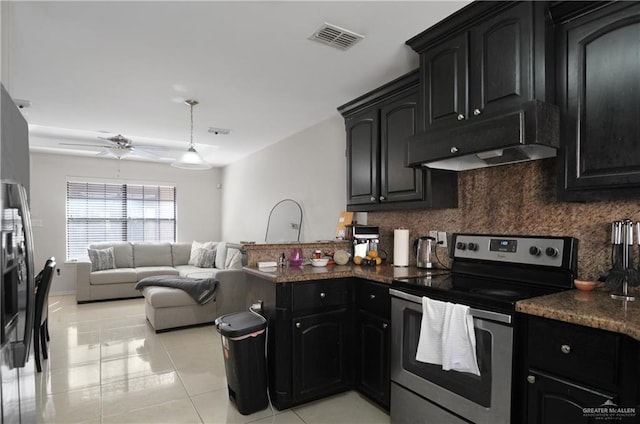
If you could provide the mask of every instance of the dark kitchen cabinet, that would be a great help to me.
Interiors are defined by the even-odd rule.
[[[388,292],[389,286],[362,280],[356,283],[356,323],[357,349],[355,353],[356,375],[356,388],[364,394],[384,408],[388,410],[390,405],[390,296]]]
[[[534,99],[547,101],[550,82],[546,80],[545,43],[545,2],[477,2],[406,42],[420,54],[421,102],[423,113],[421,117],[423,129],[427,132],[442,126],[458,125],[467,120],[480,119],[486,114],[491,115]]]
[[[638,342],[620,334],[537,317],[528,317],[527,367],[526,380],[526,421],[531,424],[539,424],[561,422],[581,423],[600,422],[638,422],[640,416],[633,415],[617,421],[612,417],[607,421],[584,413],[585,408],[596,408],[613,404],[623,408],[638,406]]]
[[[320,311],[316,314],[293,319],[293,336],[292,340],[293,352],[292,366],[293,370],[293,397],[296,402],[302,402],[347,389],[351,386],[350,350],[351,326],[352,319],[348,309],[342,308],[337,310],[325,311]]]
[[[407,139],[407,164],[435,169],[464,170],[555,156],[559,143],[559,114],[555,101],[552,33],[547,15],[549,2],[537,1],[519,1],[505,2],[476,1],[405,42],[420,55],[419,133]]]
[[[353,387],[354,355],[353,280],[348,278],[287,282],[276,282],[247,273],[246,277],[248,305],[263,302],[263,314],[268,321],[267,350],[270,395],[273,405],[280,410],[344,391]]]
[[[463,120],[467,109],[468,38],[466,31],[429,49],[420,55],[420,68],[423,114],[420,118],[422,122],[421,128],[427,129],[443,125],[450,125],[459,120]]]
[[[406,138],[417,132],[418,74],[414,71],[337,109],[345,118],[347,152],[347,209],[354,211],[385,210],[390,209],[428,207],[457,207],[457,176],[453,173],[445,171],[433,171],[406,167]]]
[[[584,414],[584,408],[592,408],[603,405],[609,401],[617,404],[617,400],[611,395],[598,392],[579,385],[575,385],[555,378],[534,372],[530,372],[528,378],[531,382],[528,400],[529,404],[527,422],[531,424],[560,423],[585,424],[594,422],[595,415],[592,417]],[[598,423],[610,423],[614,420],[606,420],[598,419]]]
[[[292,285],[291,325],[292,333],[292,398],[295,403],[300,403],[348,389],[352,384],[352,347],[353,339],[351,306],[352,300],[352,290],[351,281],[346,279],[299,282]]]
[[[640,4],[636,2],[616,2],[609,4],[602,2],[587,2],[591,9],[573,7],[573,2],[562,2],[551,10],[557,25],[558,98],[561,114],[563,140],[565,144],[560,157],[558,196],[563,201],[588,201],[636,198],[640,193],[640,107]]]

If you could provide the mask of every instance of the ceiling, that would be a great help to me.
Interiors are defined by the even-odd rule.
[[[134,145],[154,145],[166,148],[159,160],[169,162],[187,149],[189,138],[189,108],[183,100],[196,99],[201,103],[194,108],[194,142],[198,151],[214,166],[223,166],[338,114],[335,108],[417,67],[419,57],[403,43],[469,2],[436,1],[250,1],[139,1],[15,1],[8,4],[9,29],[3,28],[8,65],[2,79],[14,99],[29,100],[30,106],[22,110],[30,124],[30,146],[32,151],[94,156],[100,148],[63,146],[59,143],[103,144],[98,138],[122,134],[132,140]],[[342,51],[308,39],[324,21],[366,36],[349,50]],[[207,131],[211,127],[231,129],[230,135],[216,135]],[[123,160],[148,160],[132,155]]]

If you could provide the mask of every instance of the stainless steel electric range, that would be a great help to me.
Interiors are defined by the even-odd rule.
[[[450,272],[436,271],[427,276],[394,280],[390,292],[392,297],[391,370],[391,417],[393,423],[506,423],[515,422],[513,377],[516,364],[513,357],[517,352],[518,326],[515,305],[517,301],[573,288],[577,267],[577,240],[570,237],[490,235],[481,234],[453,234]],[[422,296],[437,300],[468,305],[473,318],[476,340],[476,353],[481,376],[463,372],[443,371],[440,365],[419,362],[415,359],[422,317]]]

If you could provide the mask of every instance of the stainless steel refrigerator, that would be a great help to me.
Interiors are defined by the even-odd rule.
[[[0,410],[1,423],[28,423],[35,422],[35,400],[34,385],[20,373],[30,375],[24,368],[30,357],[30,350],[34,320],[35,297],[34,280],[33,240],[28,202],[29,167],[28,138],[28,129],[26,121],[3,86],[1,91],[0,116],[1,120],[0,141],[0,209],[2,214],[0,218],[0,390],[1,397]]]

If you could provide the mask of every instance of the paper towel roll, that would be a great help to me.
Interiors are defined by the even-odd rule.
[[[394,257],[393,266],[401,266],[405,267],[409,265],[409,230],[404,228],[394,229]]]

